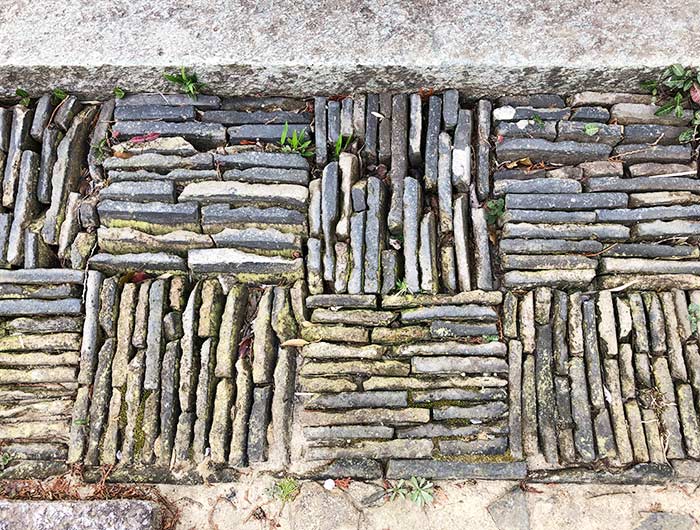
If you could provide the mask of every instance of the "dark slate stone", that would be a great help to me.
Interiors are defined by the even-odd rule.
[[[246,169],[234,169],[228,170],[223,173],[223,179],[241,182],[265,184],[289,184],[308,185],[309,179],[308,171],[300,169],[268,168],[259,167],[254,167]]]
[[[423,128],[422,99],[419,93],[410,95],[409,114],[409,122],[410,122],[408,135],[409,153],[409,158],[411,167],[418,168],[422,166],[423,162],[423,158],[421,146],[422,142]]]
[[[538,254],[543,253],[552,254],[557,253],[572,254],[576,253],[593,254],[600,252],[603,248],[603,244],[593,240],[571,241],[560,239],[505,239],[500,241],[500,251],[507,254]]]
[[[147,105],[192,105],[200,109],[215,109],[221,107],[221,101],[219,97],[208,95],[197,95],[195,99],[183,94],[137,93],[139,94],[130,94],[121,99],[116,100],[116,107],[131,105],[136,105],[140,106]]]
[[[656,220],[695,219],[700,219],[700,205],[693,205],[689,206],[664,206],[629,209],[624,208],[608,209],[597,209],[596,213],[599,222],[627,223],[629,224],[643,221]]]
[[[297,169],[309,170],[309,162],[302,156],[295,153],[281,153],[254,151],[246,151],[238,153],[223,155],[218,154],[214,156],[214,163],[223,169],[246,169],[256,167]]]
[[[431,323],[430,329],[432,337],[436,339],[453,338],[489,335],[497,335],[498,331],[495,324],[489,324],[465,323],[436,320]]]
[[[297,233],[306,232],[306,216],[302,212],[277,207],[267,208],[244,207],[233,208],[225,204],[215,204],[202,207],[202,225],[206,233],[209,224],[213,231],[219,231],[215,228],[226,227],[235,228],[258,227],[263,226],[276,228],[281,231]]]
[[[401,233],[403,225],[403,201],[404,179],[408,171],[408,159],[407,155],[408,149],[408,95],[395,95],[392,100],[391,143],[391,160],[390,179],[391,193],[390,204],[387,221],[389,232],[395,235]]]
[[[573,108],[571,118],[572,121],[590,122],[607,122],[610,118],[610,113],[608,109],[604,107],[588,106]],[[625,128],[625,133],[627,133],[627,128]]]
[[[622,138],[622,126],[616,125],[598,124],[594,124],[578,121],[560,121],[557,125],[557,141],[567,141],[587,143],[607,144],[613,146],[620,142]]]
[[[529,121],[521,127],[521,123],[511,122],[500,122],[496,127],[495,133],[497,137],[512,138],[538,138],[553,141],[557,138],[557,126],[556,122],[549,122],[537,123],[533,121]]]
[[[375,94],[367,94],[365,138],[364,147],[362,152],[363,160],[368,164],[376,164],[378,159],[378,139],[379,119],[377,115],[379,112],[379,95]]]
[[[557,210],[573,211],[578,210],[590,210],[600,208],[626,208],[628,199],[627,194],[621,193],[593,193],[575,194],[511,194],[506,197],[506,207],[510,209]]]
[[[238,96],[223,99],[220,105],[221,109],[230,111],[249,112],[264,111],[268,112],[279,111],[297,111],[305,108],[305,104],[304,100],[287,97],[260,97]]]
[[[314,97],[314,121],[315,143],[315,160],[318,165],[326,165],[328,153],[327,150],[327,121],[326,112],[327,99],[324,97]]]
[[[117,134],[120,139],[129,139],[135,136],[142,136],[152,133],[156,133],[164,137],[173,137],[178,136],[182,137],[196,147],[206,150],[226,146],[226,130],[223,125],[210,123],[194,122],[177,123],[158,121],[130,121],[128,122],[117,122],[112,129],[113,134]],[[278,140],[280,135],[276,135]]]
[[[140,202],[156,202],[175,203],[175,187],[173,181],[157,181],[143,182],[123,181],[111,184],[106,187],[101,189],[99,193],[100,200],[108,200],[106,199]]]
[[[9,147],[11,132],[12,115],[13,113],[12,109],[8,108],[0,108],[0,151],[4,152],[8,151]]]
[[[53,123],[64,131],[67,131],[74,117],[81,111],[83,107],[76,95],[70,95],[59,104],[53,118]]]
[[[494,182],[500,180],[528,180],[534,178],[542,178],[546,177],[546,171],[541,169],[529,170],[531,169],[503,169],[494,171],[493,176]]]
[[[589,191],[613,191],[636,192],[659,191],[688,191],[700,193],[700,180],[695,178],[681,177],[660,177],[645,177],[627,178],[609,177],[593,178],[588,180],[587,185]]]
[[[54,104],[52,94],[44,94],[36,103],[33,122],[31,127],[30,134],[37,142],[41,142],[44,131],[48,124],[55,107]],[[0,142],[0,150],[2,150],[2,145]]]
[[[491,147],[489,142],[489,138],[491,133],[491,119],[492,105],[490,101],[483,99],[477,103],[476,118],[477,123],[476,172],[476,184],[475,189],[479,200],[485,200],[490,191],[490,165]]]
[[[272,386],[261,387],[255,388],[253,394],[253,403],[250,412],[250,417],[248,423],[248,438],[247,451],[248,461],[252,463],[266,461],[268,451],[267,430],[271,417],[271,410]]]
[[[140,222],[142,221],[154,223],[171,224],[187,224],[199,222],[199,210],[197,204],[191,203],[168,204],[164,203],[141,203],[106,200],[99,203],[98,208],[98,213],[103,224],[108,224],[112,220],[128,220]]]
[[[383,93],[379,95],[379,112],[383,117],[379,119],[378,140],[378,159],[379,163],[389,167],[391,162],[392,116],[393,98],[390,93]]]
[[[690,257],[696,255],[696,249],[691,246],[679,245],[677,246],[669,245],[636,243],[620,243],[605,251],[603,256],[608,257],[635,257],[646,258],[669,257]]]
[[[529,106],[500,106],[494,111],[493,118],[495,122],[504,121],[535,120],[540,119],[544,121],[553,120],[565,120],[569,119],[570,113],[570,109],[566,108],[537,108]]]
[[[318,471],[313,474],[320,479],[329,478],[339,478],[352,477],[358,480],[371,480],[381,478],[383,474],[381,463],[375,460],[359,458],[340,458],[335,460],[326,467]]]
[[[627,164],[635,164],[647,162],[666,163],[686,163],[690,162],[692,155],[692,149],[689,144],[681,145],[657,145],[635,144],[627,144],[625,145],[618,145],[613,151],[613,155],[618,157]]]
[[[459,111],[459,94],[457,90],[451,89],[445,91],[442,96],[443,100],[443,119],[444,129],[448,131],[453,131],[457,124]]]
[[[57,128],[50,127],[44,130],[43,134],[39,175],[36,192],[38,201],[44,204],[50,204],[51,198],[53,168],[57,158],[57,151],[58,145],[63,137],[63,133]]]
[[[163,105],[128,105],[116,107],[114,113],[114,120],[121,121],[159,120],[175,122],[193,121],[196,117],[195,107],[191,105],[173,106]]]
[[[339,101],[331,100],[327,102],[327,142],[333,145],[340,136],[340,117],[341,105]]]
[[[679,143],[678,139],[680,134],[687,130],[687,127],[670,126],[649,124],[632,124],[624,126],[624,137],[621,144],[650,144],[654,143],[658,145],[675,145]]]
[[[391,459],[388,463],[386,478],[391,479],[408,479],[413,476],[444,480],[472,478],[505,479],[524,479],[527,473],[526,462],[480,463],[471,463],[456,461],[421,460],[401,459]]]
[[[239,144],[245,141],[256,141],[270,143],[279,143],[285,127],[285,125],[279,125],[256,124],[252,125],[242,125],[229,127],[227,130],[228,138],[230,144]],[[307,138],[309,138],[310,129],[308,125],[304,124],[289,124],[287,133],[289,138],[296,132],[298,136],[302,134]]]
[[[522,210],[514,209],[506,212],[503,218],[503,222],[508,223],[517,222],[540,223],[556,224],[571,223],[593,223],[597,220],[595,212],[578,211],[578,212],[557,211],[535,210]]]
[[[425,158],[424,181],[427,190],[433,190],[437,187],[438,175],[438,141],[442,116],[442,99],[438,96],[432,96],[429,98],[428,111],[428,118],[426,131],[425,150]]]
[[[503,238],[526,238],[555,239],[584,239],[595,238],[599,240],[611,240],[616,241],[629,239],[630,229],[623,225],[596,224],[590,225],[568,224],[554,225],[550,224],[508,223],[504,226],[503,233]]]
[[[353,210],[355,212],[364,212],[367,208],[366,194],[367,190],[367,180],[363,179],[363,180],[356,182],[353,186],[351,190],[351,194]]]
[[[611,147],[605,144],[572,142],[568,141],[555,142],[539,139],[507,139],[496,146],[496,155],[499,161],[517,160],[528,157],[535,163],[542,161],[550,163],[576,165],[584,162],[600,160],[607,160],[611,152]]]
[[[364,279],[364,289],[366,293],[380,293],[381,275],[381,252],[384,248],[385,230],[384,226],[385,212],[385,187],[381,180],[375,177],[369,177],[367,188],[367,199],[368,209],[366,213],[365,234],[365,256]]]
[[[494,182],[493,193],[496,196],[513,193],[543,193],[547,194],[566,193],[578,193],[582,191],[581,183],[576,180],[563,178],[535,178],[528,180],[499,180]]]
[[[212,110],[201,113],[201,120],[207,122],[220,123],[229,126],[233,125],[256,124],[309,124],[311,121],[311,115],[306,112],[280,111],[252,111],[252,112],[228,110]]]

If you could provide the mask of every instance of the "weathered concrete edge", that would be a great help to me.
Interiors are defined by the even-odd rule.
[[[551,66],[512,66],[459,63],[455,64],[421,65],[304,63],[300,64],[270,64],[184,65],[195,71],[206,86],[205,92],[224,96],[247,95],[280,95],[304,97],[320,94],[343,94],[355,92],[414,91],[421,89],[434,89],[457,88],[469,97],[477,97],[540,92],[570,93],[584,90],[642,92],[640,82],[658,76],[663,68],[640,65],[631,65],[623,68]],[[131,92],[154,91],[172,92],[174,87],[163,79],[163,73],[175,69],[152,65],[105,65],[84,66],[0,65],[0,97],[14,97],[16,88],[21,87],[34,96],[59,87],[86,98],[105,99],[117,85]]]

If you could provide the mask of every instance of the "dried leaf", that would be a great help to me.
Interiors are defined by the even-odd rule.
[[[131,139],[131,143],[142,143],[152,141],[157,139],[161,136],[160,135],[159,133],[148,133],[148,134],[141,136],[136,136]]]
[[[342,490],[347,490],[352,480],[349,476],[345,478],[339,479],[335,479],[335,485]]]
[[[696,82],[690,89],[690,96],[693,102],[700,105],[700,86]]]

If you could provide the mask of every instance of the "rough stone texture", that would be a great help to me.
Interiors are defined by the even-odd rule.
[[[161,528],[161,511],[159,505],[153,502],[138,500],[74,501],[21,501],[1,500],[0,505],[0,519],[3,530],[25,530],[30,528],[34,530],[155,530]]]

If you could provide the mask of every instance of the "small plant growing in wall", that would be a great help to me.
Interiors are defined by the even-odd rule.
[[[169,73],[164,74],[165,79],[179,86],[184,93],[194,100],[205,86],[205,84],[199,81],[196,72],[187,72],[184,66],[182,66],[179,72],[168,74]]]
[[[300,492],[300,487],[298,481],[292,477],[286,477],[276,482],[269,491],[270,496],[285,503],[293,501]]]
[[[341,153],[347,151],[349,147],[352,140],[352,136],[343,137],[341,134],[336,141],[334,145],[334,159],[339,159]]]
[[[679,64],[674,64],[664,70],[659,79],[643,81],[642,86],[652,94],[654,101],[658,100],[661,104],[655,114],[661,116],[672,114],[679,118],[683,117],[685,109],[689,108],[695,111],[690,124],[690,128],[680,134],[678,140],[682,143],[686,143],[700,139],[700,71],[692,68],[686,68]]]
[[[15,94],[19,99],[20,97],[19,101],[20,105],[27,107],[31,104],[31,99],[29,93],[25,90],[21,88],[17,88],[15,92]]]
[[[402,479],[392,484],[387,482],[385,489],[385,493],[388,499],[392,501],[403,499],[408,499],[419,507],[422,507],[433,502],[435,492],[433,484],[425,478],[412,476],[408,481]]]
[[[286,121],[280,139],[280,146],[282,147],[282,151],[288,153],[297,153],[305,157],[309,157],[313,156],[313,150],[310,139],[306,139],[306,135],[304,131],[299,132],[295,130],[291,136],[289,136],[289,125]]]
[[[505,200],[502,198],[489,200],[485,203],[486,217],[487,222],[489,225],[493,225],[497,224],[498,220],[504,215],[505,211]]]

